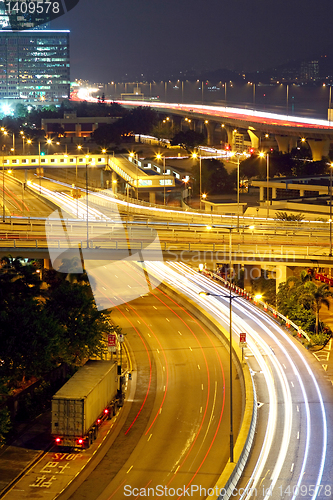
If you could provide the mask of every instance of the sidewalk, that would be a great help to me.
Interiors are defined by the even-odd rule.
[[[325,377],[333,384],[333,339],[331,338],[327,345],[323,348],[314,348],[310,350],[310,351],[321,365],[325,372]],[[333,331],[333,298],[329,298],[330,305],[330,309],[323,305],[320,310],[320,320],[327,324]]]

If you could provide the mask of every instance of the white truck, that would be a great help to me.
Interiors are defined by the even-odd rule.
[[[88,448],[97,436],[99,427],[102,421],[112,416],[117,404],[118,381],[117,364],[110,361],[101,361],[89,360],[84,366],[79,369],[53,397],[52,402],[52,435],[57,445],[84,448]]]

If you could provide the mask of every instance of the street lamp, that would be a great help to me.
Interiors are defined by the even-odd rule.
[[[237,296],[232,296],[231,290],[232,278],[231,271],[232,259],[232,255],[231,251],[232,247],[232,227],[228,228],[229,232],[229,294],[215,294],[208,292],[199,292],[199,296],[214,296],[225,297],[229,298],[229,341],[230,347],[229,364],[230,384],[229,388],[230,392],[230,463],[234,462],[234,447],[233,424],[233,391],[232,368],[232,300],[236,298],[242,298]]]
[[[264,158],[266,155],[266,166],[267,170],[266,177],[267,175],[266,190],[266,194],[267,210],[267,214],[266,219],[270,218],[269,217],[269,208],[270,204],[269,195],[269,154],[267,153],[261,152],[260,154],[259,152],[259,157]]]
[[[87,248],[89,248],[89,212],[88,193],[88,167],[89,155],[84,156],[86,160],[85,164],[86,176],[86,207],[87,225]]]
[[[193,154],[192,152],[192,158],[195,159],[199,158],[199,188],[200,206],[200,211],[202,208],[202,202],[201,204],[202,196],[202,156],[194,152]]]
[[[156,155],[156,159],[159,160],[163,159],[163,191],[164,205],[164,207],[166,203],[165,190],[165,156],[160,154],[161,153],[157,153]]]
[[[329,223],[330,245],[329,255],[331,258],[332,254],[332,177],[333,163],[331,163],[330,168],[330,214]]]

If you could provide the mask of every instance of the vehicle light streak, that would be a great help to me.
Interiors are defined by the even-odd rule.
[[[315,481],[315,487],[311,498],[315,499],[318,495],[323,475],[327,450],[327,421],[323,398],[313,372],[306,360],[287,334],[268,317],[242,299],[234,302],[234,332],[247,331],[249,346],[258,362],[264,375],[269,393],[270,407],[267,429],[264,440],[264,445],[244,493],[240,498],[247,499],[251,497],[251,491],[259,482],[273,442],[273,437],[276,429],[277,405],[276,395],[272,394],[274,383],[270,369],[259,351],[258,346],[263,350],[278,375],[283,393],[284,403],[284,423],[283,434],[278,455],[270,480],[270,486],[264,498],[271,497],[273,489],[280,477],[282,468],[285,463],[289,446],[292,441],[292,419],[293,403],[287,378],[283,366],[272,352],[269,346],[249,324],[239,316],[239,312],[251,320],[261,328],[274,342],[278,342],[278,347],[290,364],[300,386],[303,397],[306,419],[305,432],[305,444],[303,454],[295,464],[294,474],[298,469],[297,482],[293,492],[292,500],[295,500],[305,474],[305,469],[308,464],[310,455],[311,427],[312,422],[309,401],[305,384],[301,374],[294,361],[295,353],[304,365],[314,385],[319,401],[323,432],[321,450],[321,455]],[[149,263],[151,271],[194,300],[198,302],[224,323],[228,323],[228,308],[222,301],[212,296],[208,301],[199,297],[198,292],[204,288],[212,293],[226,293],[225,289],[203,276],[198,274],[185,264],[170,263],[169,267],[163,264]],[[277,339],[280,335],[288,344],[288,349]],[[259,317],[265,318],[265,324]],[[228,303],[228,296],[224,299]],[[270,429],[271,424],[274,428]]]

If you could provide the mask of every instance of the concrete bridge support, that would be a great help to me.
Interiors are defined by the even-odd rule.
[[[276,288],[276,292],[278,292],[279,286],[281,283],[286,282],[289,277],[293,275],[293,270],[292,268],[288,266],[283,264],[280,264],[276,266],[275,270]]]
[[[149,192],[149,203],[154,204],[156,204],[156,196],[155,192],[151,192],[153,191]]]
[[[260,133],[250,129],[247,130],[249,136],[251,140],[251,145],[254,150],[258,150],[260,146]]]
[[[244,289],[249,292],[252,292],[252,285],[251,280],[258,278],[261,276],[261,266],[259,265],[244,265]]]
[[[330,143],[330,139],[307,139],[307,141],[311,149],[313,160],[314,161],[321,161],[323,157],[327,157],[329,152]]]
[[[288,153],[290,150],[290,138],[289,136],[275,135],[275,138],[277,142],[278,146],[279,152],[286,153]]]
[[[232,127],[225,125],[225,130],[227,133],[227,137],[228,143],[230,147],[231,151],[233,151],[234,147],[234,127]]]
[[[216,122],[210,121],[209,120],[207,124],[205,120],[205,125],[207,133],[207,145],[210,146],[214,145],[214,135],[216,124]]]
[[[115,193],[116,194],[118,190],[118,183],[117,176],[116,172],[112,171],[112,189],[113,193]]]

